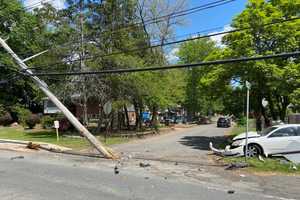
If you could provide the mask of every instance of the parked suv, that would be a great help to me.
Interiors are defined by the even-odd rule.
[[[217,127],[223,127],[227,128],[231,126],[231,119],[229,118],[224,117],[220,117],[217,122]]]

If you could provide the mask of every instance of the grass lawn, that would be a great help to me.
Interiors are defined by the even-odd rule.
[[[292,168],[292,163],[285,163],[287,162],[281,163],[280,160],[285,160],[282,158],[264,158],[264,162],[261,161],[256,158],[250,158],[248,159],[247,160],[247,164],[248,162],[250,166],[248,169],[252,172],[256,172],[275,173],[294,174],[296,174],[300,175],[300,165],[297,165],[298,170],[297,168],[296,170]],[[244,157],[234,158],[226,157],[225,159],[224,157],[224,162],[227,163],[244,162],[245,160],[245,158]]]
[[[246,132],[246,126],[243,126],[235,125],[232,129],[230,133],[228,134],[233,137],[240,134],[244,132]],[[255,121],[254,119],[250,119],[249,122],[249,131],[256,131],[255,125]]]
[[[0,139],[24,140],[31,141],[39,142],[43,142],[55,144],[62,146],[68,147],[77,150],[84,149],[90,147],[90,145],[88,141],[84,138],[75,138],[65,137],[61,136],[59,141],[56,140],[56,135],[55,131],[51,130],[36,129],[30,130],[25,130],[21,127],[14,128],[12,127],[0,127]],[[127,142],[129,139],[118,137],[111,137],[113,138],[108,137],[105,144],[109,145]],[[103,138],[99,136],[98,139],[103,142],[104,140]]]

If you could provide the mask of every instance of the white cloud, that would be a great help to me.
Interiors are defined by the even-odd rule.
[[[48,3],[50,4],[57,9],[61,9],[65,8],[65,0],[25,0],[24,2],[24,6],[27,7],[31,7],[29,8],[34,7],[34,8],[38,7],[42,7],[42,3]]]
[[[173,48],[166,56],[167,60],[170,62],[168,63],[175,63],[177,62],[179,58],[178,58],[177,54],[179,50],[179,48],[177,47]]]
[[[222,43],[222,38],[227,34],[222,34],[220,35],[212,36],[211,39],[216,42],[217,46],[224,47],[224,45]],[[212,32],[208,34],[212,34],[219,33],[221,32],[228,31],[232,30],[232,27],[229,25],[225,25],[222,31],[218,32]]]

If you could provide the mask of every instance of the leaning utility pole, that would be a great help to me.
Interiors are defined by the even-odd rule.
[[[22,69],[24,71],[28,74],[32,76],[30,76],[38,86],[48,97],[62,112],[67,118],[82,135],[86,137],[86,138],[99,152],[103,154],[105,158],[116,158],[116,156],[111,152],[106,149],[101,143],[101,142],[96,139],[79,121],[58,99],[48,88],[47,84],[41,80],[36,76],[32,75],[32,71],[28,69],[28,67],[24,62],[24,61],[20,59],[1,37],[0,38],[0,43],[3,48],[14,58],[17,63]]]

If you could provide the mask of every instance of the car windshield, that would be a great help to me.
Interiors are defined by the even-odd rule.
[[[262,131],[260,133],[261,136],[266,136],[267,135],[274,130],[278,128],[279,127],[270,127],[266,129],[265,129]]]

